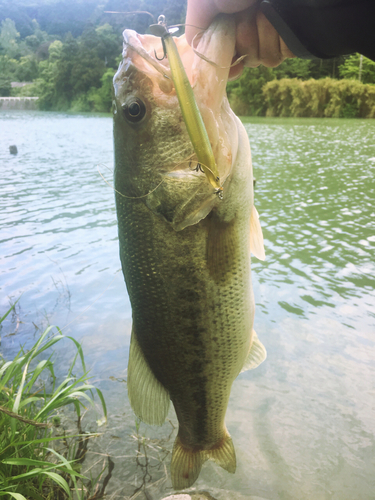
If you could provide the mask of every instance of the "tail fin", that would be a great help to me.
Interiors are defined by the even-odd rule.
[[[177,436],[174,444],[172,456],[171,469],[172,484],[174,489],[178,490],[187,488],[195,482],[199,475],[203,464],[208,458],[203,450],[193,451],[185,448],[181,442],[179,436]]]
[[[235,451],[231,436],[227,433],[225,437],[221,442],[219,446],[205,452],[207,454],[207,458],[211,459],[228,472],[234,474],[236,470],[236,458]]]
[[[172,485],[174,489],[179,490],[184,489],[189,487],[197,480],[204,462],[210,459],[214,461],[225,470],[233,474],[236,469],[236,461],[235,452],[232,440],[228,432],[219,445],[212,449],[208,450],[199,450],[195,451],[185,448],[177,435],[173,450],[171,466]]]

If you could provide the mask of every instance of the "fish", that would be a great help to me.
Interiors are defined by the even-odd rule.
[[[160,38],[125,29],[123,58],[113,80],[114,149],[115,155],[114,183],[121,265],[132,308],[132,327],[127,376],[128,397],[134,412],[144,423],[161,426],[167,417],[171,400],[180,426],[173,447],[170,469],[173,489],[179,490],[189,487],[196,481],[204,463],[210,459],[232,474],[237,469],[234,445],[225,424],[225,416],[232,384],[241,371],[257,367],[266,357],[266,351],[253,329],[255,305],[251,281],[251,252],[260,259],[265,259],[263,237],[254,201],[253,178],[249,140],[245,128],[230,108],[226,94],[226,83],[235,48],[235,25],[232,16],[220,15],[202,35],[194,51],[183,36],[173,38],[195,96],[211,145],[221,182],[222,196],[218,196],[216,190],[201,170],[182,115],[167,58],[161,60],[162,50]]]

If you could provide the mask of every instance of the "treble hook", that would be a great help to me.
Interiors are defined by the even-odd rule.
[[[161,61],[167,57],[166,47],[165,44],[163,36],[161,39],[163,48],[163,57],[159,58],[158,57],[156,53],[156,51],[154,48],[154,52],[155,58],[159,61]]]
[[[155,57],[158,61],[162,61],[163,59],[167,57],[167,52],[164,40],[166,37],[171,36],[171,34],[167,29],[165,21],[165,16],[161,14],[158,18],[158,23],[154,24],[149,27],[152,34],[161,38],[163,49],[163,56],[162,58],[158,58],[156,52],[156,50],[154,50]]]

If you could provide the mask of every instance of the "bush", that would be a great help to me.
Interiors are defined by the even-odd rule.
[[[375,118],[375,85],[361,83],[354,80],[336,80],[329,78],[318,80],[311,79],[304,82],[297,79],[283,79],[270,81],[262,88],[267,108],[266,116],[321,117],[368,118]]]
[[[245,68],[240,78],[233,82],[229,82],[227,87],[228,97],[232,108],[237,115],[244,115],[263,116],[266,114],[267,106],[262,91],[264,85],[275,78],[271,69],[260,65],[258,68]]]

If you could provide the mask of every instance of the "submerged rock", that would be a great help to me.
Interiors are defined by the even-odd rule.
[[[10,154],[16,155],[18,154],[18,150],[16,145],[11,145],[10,147],[9,145],[9,150]]]
[[[198,493],[186,494],[178,494],[169,496],[163,499],[164,500],[217,500],[207,492],[196,492]]]
[[[195,491],[189,491],[188,493],[174,494],[163,498],[162,500],[267,500],[262,497],[254,496],[245,496],[238,492],[231,491],[214,488],[212,490],[210,487],[212,494],[206,491]]]

